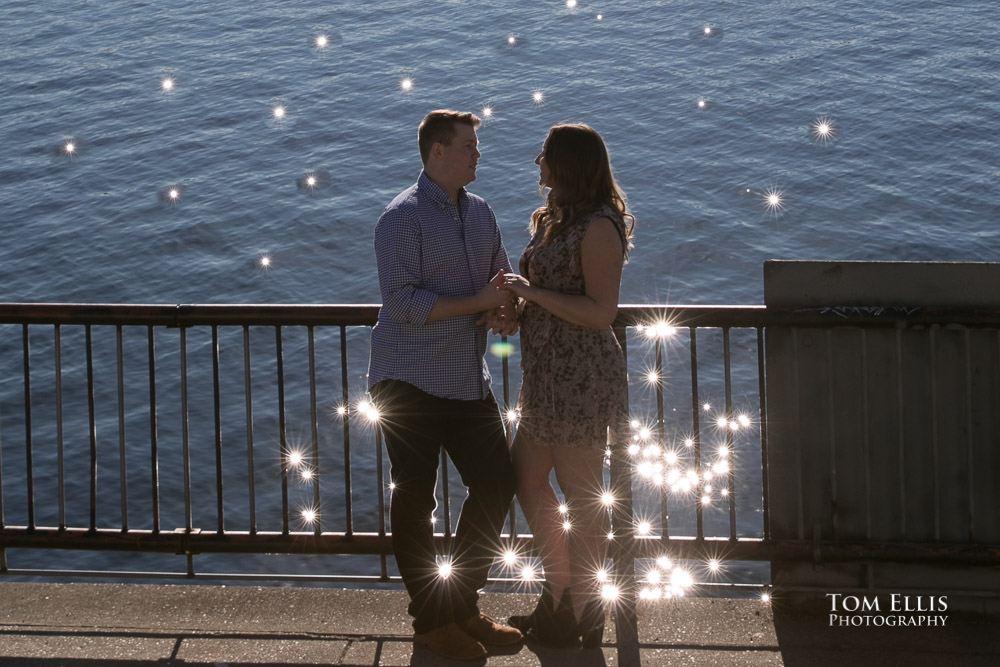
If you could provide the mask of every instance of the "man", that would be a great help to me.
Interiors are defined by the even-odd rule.
[[[464,190],[477,177],[479,118],[469,112],[433,111],[424,118],[417,135],[424,168],[416,184],[395,197],[376,224],[374,241],[383,306],[372,334],[368,387],[379,412],[394,484],[390,510],[394,556],[411,601],[415,642],[451,659],[481,659],[488,654],[483,644],[506,645],[521,641],[520,631],[498,624],[477,610],[478,589],[485,585],[493,558],[499,551],[499,533],[514,493],[513,472],[500,411],[490,389],[490,375],[485,360],[487,323],[503,334],[515,331],[509,293],[497,288],[510,266],[494,214],[484,200]],[[443,445],[468,489],[450,552],[442,563],[435,552],[432,522],[440,449]]]

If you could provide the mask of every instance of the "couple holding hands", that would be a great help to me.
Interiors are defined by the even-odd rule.
[[[628,257],[634,220],[613,177],[607,150],[599,134],[585,124],[552,127],[536,160],[544,204],[532,214],[529,240],[514,274],[492,210],[483,199],[464,190],[477,177],[479,118],[469,112],[433,111],[424,118],[417,133],[423,169],[416,184],[399,194],[385,209],[374,230],[382,306],[371,340],[369,391],[379,411],[394,484],[390,508],[394,555],[409,596],[415,641],[448,658],[476,660],[488,655],[484,645],[516,645],[525,633],[546,645],[600,645],[605,619],[597,573],[604,565],[608,528],[603,463],[609,436],[627,421],[626,364],[610,325],[616,317],[622,268]],[[500,532],[515,491],[531,529],[545,572],[545,586],[533,613],[500,624],[477,610],[478,590],[484,586],[493,560],[500,551]],[[505,336],[520,332],[522,367],[518,428],[510,450],[485,359],[488,328]],[[440,447],[444,446],[468,490],[452,544],[450,576],[440,577],[432,536]],[[570,515],[571,528],[567,531],[550,475],[553,469]]]

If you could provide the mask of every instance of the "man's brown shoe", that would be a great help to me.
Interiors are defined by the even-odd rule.
[[[500,624],[485,614],[480,614],[459,622],[458,626],[469,636],[483,644],[497,646],[503,646],[515,644],[523,640],[523,635],[518,629]]]
[[[481,643],[464,632],[457,624],[453,622],[425,633],[414,635],[414,642],[427,647],[432,651],[440,656],[456,660],[481,660],[489,654]]]

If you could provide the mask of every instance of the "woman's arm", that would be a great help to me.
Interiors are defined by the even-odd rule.
[[[606,217],[599,217],[591,221],[581,245],[581,260],[585,286],[585,295],[571,295],[531,285],[523,276],[508,273],[501,287],[514,293],[519,297],[536,304],[560,318],[577,325],[593,328],[605,328],[611,325],[617,315],[620,284],[623,260],[623,249],[620,235],[611,220]]]

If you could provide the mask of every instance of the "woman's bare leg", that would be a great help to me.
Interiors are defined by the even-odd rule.
[[[599,588],[597,573],[604,566],[609,527],[606,508],[602,502],[604,455],[604,448],[590,447],[556,447],[551,450],[558,483],[565,497],[569,512],[570,529],[566,533],[570,563],[570,585],[575,617],[581,620],[587,600],[598,594]]]
[[[553,448],[533,445],[522,438],[516,438],[511,451],[517,486],[517,497],[534,537],[534,542],[540,555],[547,582],[556,601],[560,600],[563,590],[571,585],[571,573],[569,547],[559,508],[560,503],[550,482],[550,473],[553,467]]]

